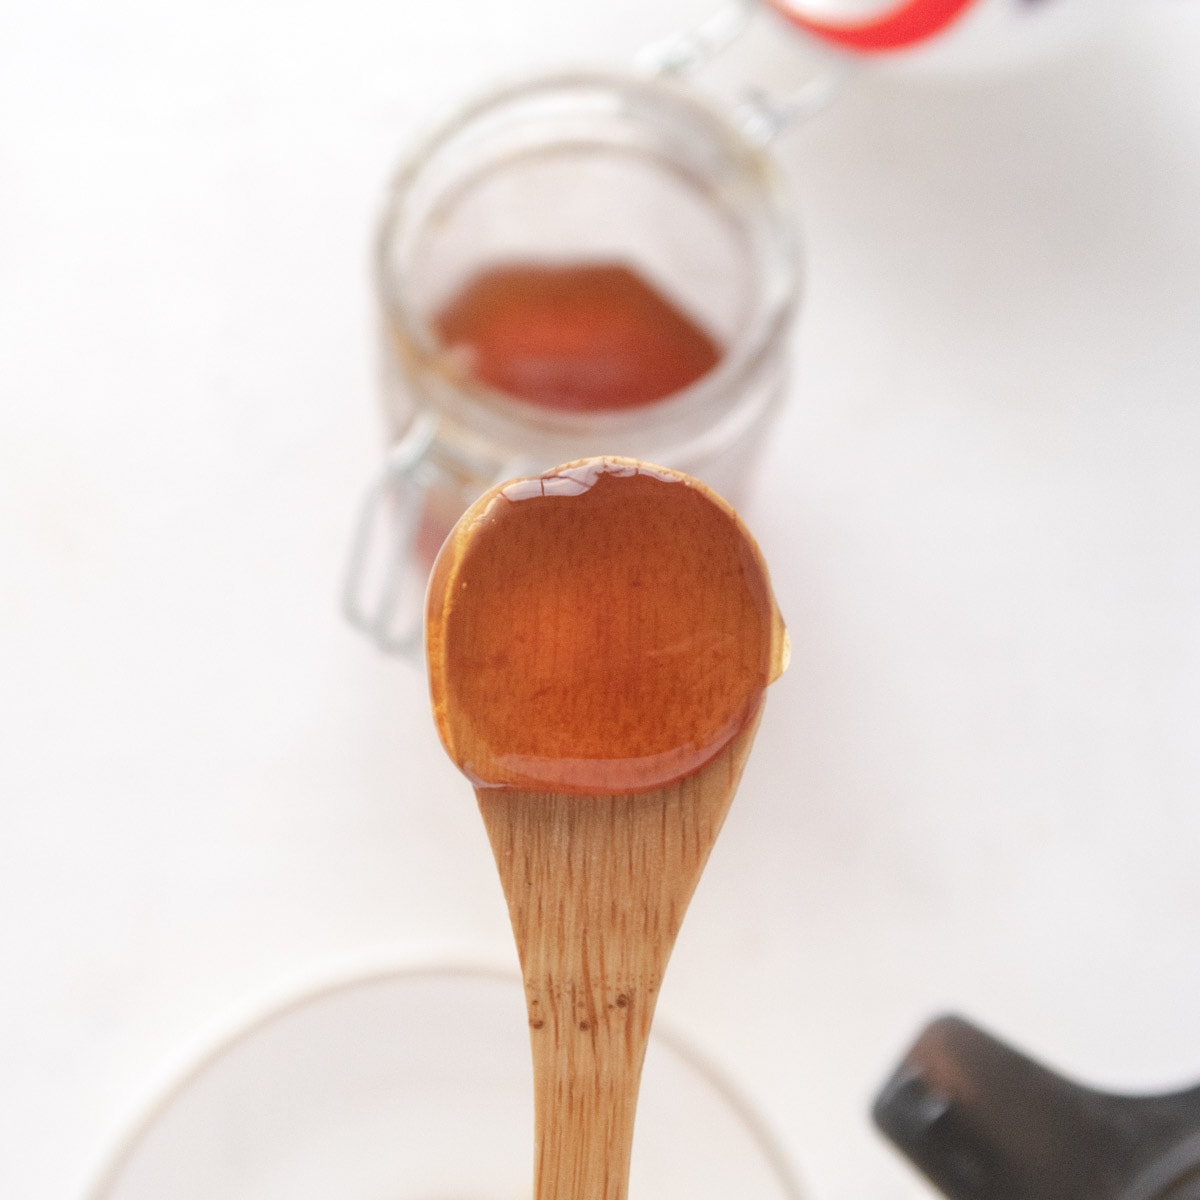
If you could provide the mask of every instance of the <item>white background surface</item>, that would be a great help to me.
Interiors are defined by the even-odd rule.
[[[794,175],[810,263],[793,395],[746,513],[768,556],[796,650],[790,672],[773,691],[754,761],[683,932],[661,1008],[740,1078],[781,1132],[819,1200],[905,1200],[929,1193],[868,1126],[868,1102],[920,1024],[946,1007],[962,1010],[1072,1074],[1112,1087],[1161,1088],[1200,1078],[1200,743],[1200,5],[1146,0],[1109,36],[1069,57],[981,82],[867,76],[778,149]],[[172,1054],[255,996],[368,947],[507,953],[507,919],[469,787],[441,757],[417,672],[379,657],[342,625],[335,600],[354,509],[379,451],[367,245],[386,178],[415,133],[477,86],[522,68],[587,58],[623,62],[641,45],[708,12],[697,0],[285,3],[178,5],[4,0],[0,7],[0,712],[0,1195],[18,1200],[74,1198],[112,1135]]]

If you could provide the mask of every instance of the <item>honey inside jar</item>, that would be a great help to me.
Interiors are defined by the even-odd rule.
[[[510,787],[583,795],[650,791],[690,775],[716,756],[756,715],[766,687],[786,666],[787,639],[759,550],[731,508],[702,485],[684,475],[630,460],[603,457],[495,488],[467,511],[438,556],[429,588],[427,646],[435,720],[450,756],[478,787]]]
[[[470,279],[436,315],[433,326],[444,347],[464,360],[468,373],[479,382],[542,407],[566,411],[610,411],[644,406],[692,385],[716,365],[722,353],[711,335],[640,274],[622,263],[537,264],[516,262],[491,266]]]

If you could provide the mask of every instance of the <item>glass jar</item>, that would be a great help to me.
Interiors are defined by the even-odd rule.
[[[683,470],[735,500],[762,436],[784,393],[788,337],[799,295],[800,259],[791,201],[763,137],[715,101],[665,74],[587,71],[536,78],[494,91],[459,112],[408,160],[394,181],[379,232],[376,263],[382,322],[384,403],[392,447],[364,508],[347,584],[346,605],[350,617],[386,650],[415,650],[420,642],[420,607],[428,566],[453,522],[478,495],[498,481],[594,454],[624,455]],[[480,273],[510,264],[617,264],[649,282],[720,348],[714,366],[682,388],[644,403],[580,411],[532,401],[488,385],[438,332],[439,315]]]

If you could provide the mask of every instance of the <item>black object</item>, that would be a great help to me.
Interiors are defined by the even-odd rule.
[[[933,1021],[921,1034],[876,1098],[872,1115],[882,1132],[951,1200],[1200,1200],[1200,1087],[1164,1095],[1130,1096],[1094,1091],[1063,1078],[961,1018],[950,1016]]]

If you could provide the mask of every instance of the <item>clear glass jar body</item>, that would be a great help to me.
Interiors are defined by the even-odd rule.
[[[665,76],[579,71],[535,79],[496,91],[460,112],[403,166],[395,180],[380,228],[376,262],[382,326],[382,387],[392,449],[365,511],[346,597],[353,618],[386,648],[405,648],[417,639],[413,610],[430,558],[458,516],[478,495],[499,480],[600,453],[634,457],[694,474],[735,502],[752,466],[754,451],[785,391],[788,335],[799,296],[799,251],[788,192],[768,151],[718,105]],[[716,365],[689,386],[658,400],[626,409],[577,412],[534,403],[482,385],[436,335],[435,315],[472,277],[494,265],[514,262],[560,264],[621,262],[643,276],[707,332],[722,349]],[[367,577],[371,542],[382,543],[389,564],[374,585]]]

